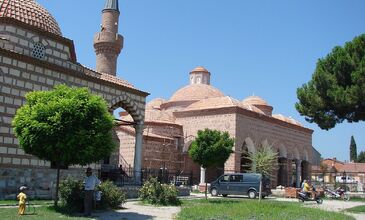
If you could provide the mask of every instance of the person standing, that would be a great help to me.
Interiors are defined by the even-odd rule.
[[[19,206],[18,213],[19,215],[23,215],[25,214],[26,202],[27,197],[25,193],[25,190],[28,188],[24,186],[22,186],[19,188],[20,192],[17,196],[17,198],[19,201]]]
[[[84,190],[85,194],[84,201],[84,215],[86,216],[90,216],[91,214],[93,202],[94,195],[94,191],[97,185],[98,186],[100,184],[100,180],[92,174],[92,170],[89,166],[86,170],[86,176],[84,180]]]

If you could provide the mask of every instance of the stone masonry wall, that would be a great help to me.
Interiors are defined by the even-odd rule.
[[[46,173],[50,167],[50,163],[46,161],[40,160],[33,156],[25,154],[23,150],[18,147],[19,143],[14,134],[11,123],[17,109],[25,103],[25,94],[30,91],[49,90],[59,84],[66,84],[70,86],[83,87],[88,87],[92,93],[99,95],[105,99],[109,106],[127,106],[133,115],[138,115],[140,119],[144,119],[144,113],[145,97],[137,92],[128,85],[124,86],[120,85],[121,81],[114,83],[115,78],[106,78],[100,74],[84,67],[70,60],[70,48],[48,37],[38,35],[20,27],[5,25],[0,23],[0,33],[4,39],[0,39],[0,154],[0,163],[1,171],[6,173],[6,175],[2,175],[0,181],[0,189],[7,186],[7,192],[11,189],[16,189],[17,185],[22,181],[17,169],[40,169]],[[36,42],[41,42],[45,48],[45,54],[43,58],[34,56],[31,51]],[[53,177],[44,173],[43,180],[51,182]],[[0,191],[0,197],[6,196]],[[14,180],[17,176],[20,179]],[[96,168],[101,167],[98,164]]]
[[[177,117],[176,122],[183,125],[185,139],[191,136],[196,137],[198,130],[204,130],[205,128],[214,129],[222,131],[227,131],[231,137],[235,137],[236,133],[235,125],[236,123],[236,114],[211,114],[207,115],[206,113],[198,113],[193,116]],[[236,168],[235,167],[236,154],[232,154],[227,161],[224,166],[225,172],[234,172]],[[200,169],[198,166],[198,170],[193,170],[193,173],[200,174]],[[212,179],[213,177],[206,176],[207,179]]]
[[[284,127],[261,120],[243,115],[237,115],[237,125],[236,146],[241,147],[243,144],[245,139],[249,138],[255,143],[260,143],[265,140],[276,149],[279,150],[279,147],[283,147],[286,149],[288,158],[295,159],[295,151],[297,150],[300,158],[296,158],[304,160],[305,152],[309,158],[312,158],[312,134],[289,128]],[[240,151],[240,148],[238,148],[235,150]]]
[[[20,186],[25,185],[29,188],[28,195],[33,198],[43,198],[50,199],[55,192],[55,188],[57,173],[57,169],[39,168],[9,168],[3,169],[3,167],[0,171],[0,199],[8,199],[15,200]],[[60,181],[68,177],[72,177],[77,179],[81,179],[85,176],[84,169],[71,169],[67,170],[60,170]],[[93,174],[97,175],[96,170]]]

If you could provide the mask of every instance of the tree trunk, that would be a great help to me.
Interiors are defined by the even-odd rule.
[[[259,202],[261,202],[262,192],[262,175],[260,179],[259,192]]]
[[[205,180],[205,199],[207,199],[207,182]]]
[[[57,163],[57,174],[56,189],[56,193],[55,197],[54,206],[57,207],[58,205],[58,197],[59,187],[60,171],[60,163]]]

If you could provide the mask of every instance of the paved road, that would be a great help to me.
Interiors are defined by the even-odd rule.
[[[341,212],[346,209],[351,208],[356,206],[365,205],[365,202],[353,202],[349,201],[333,200],[324,200],[322,204],[316,204],[316,202],[305,202],[304,205],[309,207],[322,209],[328,211]],[[365,214],[356,214],[352,213],[344,212],[345,214],[354,216],[357,220],[365,220]],[[296,199],[281,198],[277,198],[276,200],[281,201],[289,201],[298,202],[298,200]]]

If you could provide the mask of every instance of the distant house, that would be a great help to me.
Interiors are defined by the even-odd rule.
[[[352,179],[348,182],[356,182],[364,184],[365,182],[365,163],[344,162],[340,161],[335,158],[331,159],[332,158],[328,158],[321,161],[321,165],[317,166],[312,166],[312,180],[323,182],[323,179],[325,183],[344,182],[346,178],[341,177],[350,177],[346,179]]]

